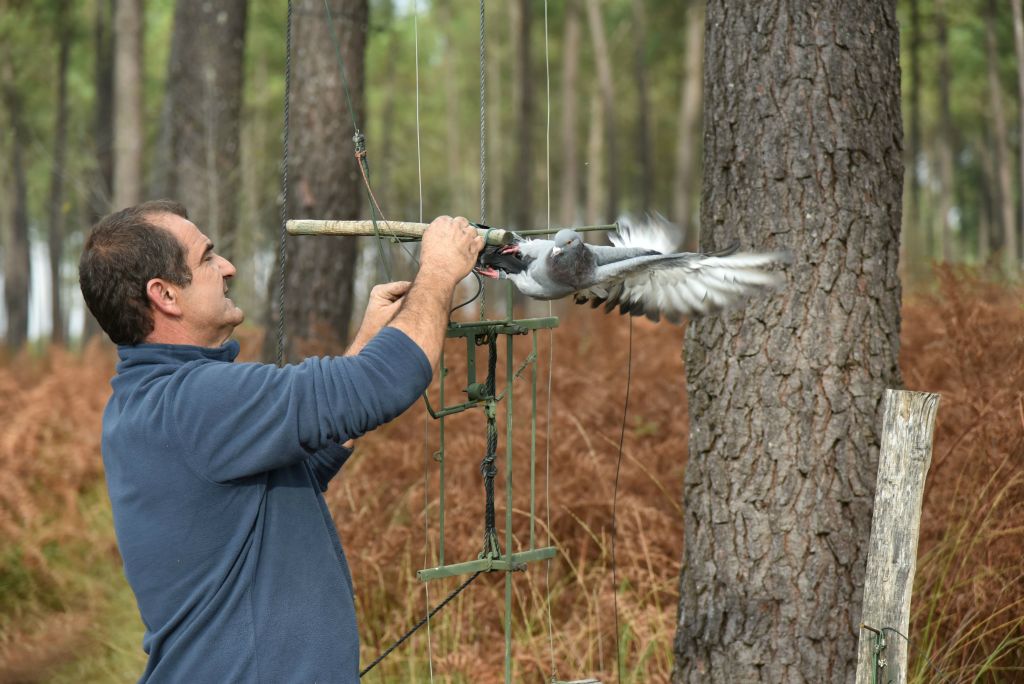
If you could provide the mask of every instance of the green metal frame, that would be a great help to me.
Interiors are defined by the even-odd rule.
[[[440,405],[436,410],[424,394],[428,413],[439,422],[439,450],[433,455],[439,466],[439,529],[438,566],[417,571],[417,578],[424,582],[481,571],[505,573],[505,613],[504,617],[506,681],[511,681],[512,572],[525,571],[529,563],[553,558],[557,554],[553,546],[537,547],[535,525],[536,501],[536,458],[538,355],[537,331],[558,327],[558,317],[529,318],[516,320],[512,318],[514,292],[510,283],[507,293],[507,315],[505,319],[449,323],[447,338],[465,338],[467,354],[467,376],[464,390],[468,400],[450,406],[445,404],[445,382],[448,372],[443,352],[440,365]],[[490,427],[497,421],[497,406],[504,401],[505,405],[506,420],[505,425],[505,551],[501,549],[497,539],[485,539],[484,548],[476,559],[450,564],[445,563],[445,417],[478,407],[482,407]],[[512,516],[513,484],[513,385],[528,367],[531,371],[530,472],[529,511],[529,547],[513,553]],[[486,382],[479,382],[477,371],[477,347],[488,343],[492,336],[498,339],[505,337],[506,386],[499,392],[495,386],[493,396],[488,392]],[[531,335],[532,350],[518,369],[514,368],[514,336]]]

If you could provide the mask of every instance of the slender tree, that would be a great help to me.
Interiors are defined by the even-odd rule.
[[[652,207],[655,178],[651,142],[651,121],[647,55],[648,47],[648,24],[645,4],[648,0],[632,0],[634,35],[634,79],[637,90],[637,127],[633,147],[636,151],[640,167],[636,192],[638,197],[640,210],[644,212],[650,211]]]
[[[998,186],[998,224],[1002,230],[1002,264],[1007,277],[1016,279],[1019,272],[1016,214],[1009,144],[1009,134],[1004,107],[1002,87],[998,71],[999,50],[996,29],[998,18],[998,6],[995,0],[988,0],[985,6],[985,15],[988,82],[992,122],[993,144],[992,149]]]
[[[28,338],[29,301],[31,281],[31,271],[29,231],[28,194],[24,148],[29,136],[25,121],[25,106],[16,76],[17,71],[13,56],[8,49],[0,48],[0,92],[6,112],[11,144],[9,161],[13,187],[8,210],[10,214],[9,229],[5,242],[3,269],[4,297],[7,316],[6,347],[11,351],[22,349]]]
[[[214,4],[204,0],[178,0],[175,10],[172,49],[168,67],[168,92],[171,139],[169,167],[169,194],[184,201],[189,208],[190,217],[218,243],[218,251],[230,259],[233,255],[237,232],[238,200],[241,182],[240,163],[240,120],[244,75],[243,62],[248,0],[222,0]]]
[[[907,227],[903,257],[907,276],[911,282],[918,283],[924,279],[927,267],[934,254],[931,237],[923,218],[921,200],[922,184],[919,175],[919,165],[922,160],[921,125],[921,57],[922,45],[919,0],[910,0],[909,45],[909,70],[908,107],[909,132],[906,159],[909,169],[906,180],[909,195],[908,199],[906,223]]]
[[[518,189],[513,221],[516,226],[523,229],[531,227],[533,221],[532,210],[532,166],[533,162],[531,128],[534,103],[531,65],[531,44],[530,35],[532,20],[531,0],[518,0],[515,31],[516,41],[516,100],[517,124],[516,139],[519,146],[515,169],[515,177]]]
[[[292,73],[290,97],[291,123],[289,161],[288,215],[318,218],[358,219],[364,193],[352,142],[354,131],[335,45],[340,49],[354,115],[360,126],[365,119],[364,92],[365,53],[368,21],[368,0],[329,0],[333,23],[327,20],[324,5],[320,0],[294,0]],[[358,251],[355,240],[308,237],[289,237],[287,251],[285,360],[296,360],[315,353],[342,353],[349,336],[349,322],[352,310],[353,282]],[[278,308],[272,304],[268,337],[275,334]]]
[[[702,68],[704,41],[704,3],[699,0],[690,0],[686,14],[685,41],[683,55],[683,76],[676,132],[675,163],[675,173],[673,187],[673,219],[681,228],[688,244],[695,248],[697,243],[697,224],[694,207],[694,200],[698,194],[697,180],[699,176],[700,129],[702,94]]]
[[[557,147],[561,152],[563,159],[560,183],[560,207],[559,222],[563,225],[572,225],[578,218],[580,210],[579,203],[580,178],[579,174],[578,101],[578,87],[581,31],[578,0],[567,0],[565,7],[565,25],[564,29],[561,95],[559,99],[562,107],[560,128],[561,132]]]
[[[946,4],[944,0],[936,0],[933,7],[939,63],[936,76],[939,96],[939,134],[937,138],[940,183],[941,189],[938,195],[937,226],[943,261],[948,262],[954,260],[953,239],[950,215],[955,195],[954,166],[954,149],[956,134],[951,111],[950,85],[952,77],[946,15]]]
[[[607,187],[606,191],[605,218],[612,221],[618,213],[619,202],[617,136],[615,120],[615,91],[610,50],[608,45],[601,5],[597,0],[586,0],[587,15],[597,75],[602,113],[603,142],[606,160],[605,170]]]
[[[142,177],[145,136],[143,117],[142,83],[143,77],[143,37],[144,25],[143,0],[116,0],[114,17],[115,37],[114,45],[113,166],[113,200],[114,210],[137,204],[142,199]]]
[[[677,636],[675,682],[852,682],[855,671],[857,635],[879,441],[878,427],[883,389],[899,385],[900,282],[897,273],[903,176],[898,25],[895,0],[740,3],[709,0],[704,73],[704,184],[701,217],[701,247],[714,251],[738,242],[743,249],[789,249],[793,255],[784,292],[752,301],[743,310],[694,322],[684,343],[691,430],[685,485],[685,553]]]
[[[58,48],[57,71],[57,88],[55,114],[53,152],[50,181],[49,216],[49,249],[52,328],[51,341],[55,344],[63,344],[65,340],[61,269],[63,260],[64,228],[64,191],[63,182],[65,171],[67,123],[68,119],[67,92],[67,75],[70,49],[72,40],[72,27],[68,16],[68,5],[58,2],[55,25]]]
[[[1021,0],[1011,0],[1011,4],[1013,16],[1014,42],[1017,61],[1018,118],[1019,132],[1024,135],[1024,14]],[[1024,201],[1024,142],[1022,142],[1018,162],[1020,198],[1016,206],[1020,210],[1020,203]],[[1018,214],[1020,222],[1015,225],[1014,231],[1017,235],[1018,243],[1024,240],[1024,210]]]

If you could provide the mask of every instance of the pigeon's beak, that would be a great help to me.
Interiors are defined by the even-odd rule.
[[[556,256],[562,252],[562,248],[561,248],[557,246],[553,246],[551,252],[551,256]]]

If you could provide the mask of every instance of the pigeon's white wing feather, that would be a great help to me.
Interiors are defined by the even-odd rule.
[[[588,301],[594,306],[604,303],[607,312],[618,306],[622,313],[642,314],[656,321],[662,316],[675,323],[683,316],[693,317],[719,311],[763,290],[777,288],[784,282],[784,275],[766,270],[774,264],[788,261],[786,253],[741,253],[728,255],[674,254],[642,257],[598,268],[596,280],[607,293],[601,294],[594,286],[577,293],[576,301],[580,303]]]

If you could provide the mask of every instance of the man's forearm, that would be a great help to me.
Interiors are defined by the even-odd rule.
[[[436,369],[444,342],[450,306],[456,283],[447,278],[435,276],[421,271],[417,276],[402,305],[401,309],[389,325],[402,331],[422,349],[432,367]]]

